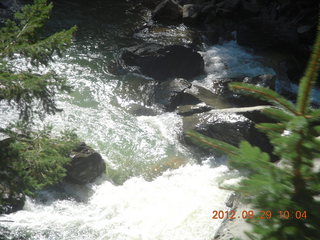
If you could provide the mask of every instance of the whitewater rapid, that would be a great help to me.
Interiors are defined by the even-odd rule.
[[[74,92],[70,95],[62,94],[58,95],[58,104],[64,111],[53,116],[48,116],[43,123],[39,120],[38,124],[52,124],[56,133],[64,129],[73,128],[82,139],[101,153],[108,167],[106,175],[95,182],[86,186],[86,191],[82,192],[69,185],[70,192],[76,191],[82,201],[78,201],[74,198],[58,199],[56,191],[43,191],[37,199],[28,198],[23,210],[8,215],[0,216],[0,224],[10,231],[8,239],[16,239],[21,236],[31,240],[195,240],[211,240],[223,220],[212,219],[212,211],[229,210],[225,203],[232,192],[219,188],[220,183],[231,176],[236,177],[224,164],[215,168],[215,158],[211,157],[201,165],[197,164],[199,159],[185,146],[181,144],[182,118],[174,112],[170,113],[163,112],[155,105],[149,104],[153,86],[152,81],[134,76],[126,76],[120,79],[109,73],[105,68],[109,61],[101,53],[93,53],[86,55],[74,47],[66,57],[51,65],[58,73],[67,77],[70,84],[74,86]],[[212,46],[202,53],[205,61],[207,74],[204,78],[194,79],[193,84],[198,84],[210,89],[215,77],[252,76],[274,72],[260,64],[255,57],[234,42],[230,42],[222,45]],[[131,111],[132,106],[148,107],[159,114],[155,116],[136,116]],[[183,164],[177,169],[163,169],[150,174],[152,170],[177,158]],[[3,122],[10,122],[15,115],[3,106],[2,111],[6,110],[7,116]]]

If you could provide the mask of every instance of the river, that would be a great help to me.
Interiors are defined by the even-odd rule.
[[[28,198],[24,209],[15,213],[0,217],[0,224],[8,228],[10,233],[6,233],[6,239],[55,240],[207,240],[211,240],[223,220],[211,219],[213,210],[228,210],[226,202],[232,192],[218,188],[220,183],[234,174],[224,165],[216,166],[214,156],[206,159],[200,159],[187,147],[181,143],[182,118],[174,112],[164,112],[153,102],[152,93],[154,82],[141,76],[130,74],[115,76],[109,72],[108,67],[121,48],[148,41],[152,42],[176,39],[184,41],[183,31],[187,29],[183,24],[160,36],[152,34],[134,34],[134,29],[143,24],[151,14],[129,1],[103,0],[90,1],[60,0],[55,2],[55,8],[49,26],[50,30],[55,31],[75,25],[79,28],[73,45],[63,58],[57,60],[49,66],[63,76],[67,77],[74,90],[70,95],[58,94],[57,101],[63,112],[46,118],[44,122],[52,124],[56,132],[68,128],[75,129],[80,138],[99,152],[103,157],[108,167],[106,175],[85,187],[68,186],[68,191],[77,197],[67,199],[59,198],[54,190],[42,191],[36,199]],[[270,69],[261,65],[253,55],[232,41],[221,45],[206,47],[202,54],[205,60],[207,74],[194,80],[194,83],[210,88],[213,78],[231,76],[251,76],[274,72]],[[173,160],[183,162],[181,168],[155,171],[156,167]],[[3,124],[10,122],[16,115],[2,105]],[[142,107],[158,114],[154,116],[136,116],[135,111]],[[17,60],[15,64],[18,69],[26,68],[23,60]],[[236,177],[228,183],[237,182]],[[196,164],[201,160],[202,164]]]

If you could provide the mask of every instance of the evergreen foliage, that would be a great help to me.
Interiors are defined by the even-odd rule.
[[[57,91],[67,91],[71,89],[67,84],[65,79],[58,77],[56,73],[52,71],[46,74],[36,74],[30,70],[17,73],[10,70],[8,62],[13,59],[23,57],[35,67],[39,67],[40,65],[47,66],[53,59],[55,55],[61,56],[62,52],[71,45],[72,35],[76,29],[75,27],[54,34],[49,36],[44,35],[43,28],[52,8],[52,4],[47,4],[47,0],[35,0],[33,5],[26,5],[20,11],[15,14],[15,19],[6,21],[4,26],[0,30],[0,101],[6,101],[20,110],[20,117],[28,122],[35,112],[42,117],[46,113],[52,114],[59,111],[54,100],[54,97]]]
[[[52,136],[51,131],[51,127],[47,127],[40,131],[36,132],[29,129],[25,126],[16,126],[24,132],[17,134],[18,131],[6,130],[7,134],[11,137],[1,142],[0,155],[0,173],[4,173],[9,169],[15,172],[21,181],[18,186],[14,186],[14,189],[18,189],[27,194],[32,195],[33,191],[40,189],[48,185],[54,184],[60,181],[66,174],[66,170],[64,167],[70,160],[70,153],[81,143],[74,132],[70,131],[61,132],[61,136]]]
[[[235,190],[240,192],[244,201],[251,203],[256,210],[271,211],[273,217],[262,219],[258,217],[248,221],[253,225],[253,233],[246,233],[250,239],[276,240],[320,240],[320,170],[315,168],[315,160],[320,158],[320,127],[319,123],[320,113],[319,109],[313,109],[310,105],[311,92],[314,85],[317,80],[320,66],[320,24],[312,55],[304,75],[300,81],[297,103],[293,104],[272,90],[243,83],[230,83],[230,88],[239,93],[251,95],[269,102],[273,107],[262,110],[264,114],[274,119],[277,123],[260,123],[256,127],[266,133],[274,147],[274,154],[281,160],[280,164],[270,163],[268,153],[261,152],[259,148],[252,146],[247,142],[241,142],[239,148],[218,141],[204,136],[194,131],[187,133],[191,140],[203,146],[212,147],[222,150],[230,156],[229,165],[246,173],[246,177]],[[289,211],[290,218],[282,215],[284,211]],[[303,217],[296,216],[297,212],[306,213]]]
[[[20,112],[18,123],[12,123],[5,129],[0,127],[0,136],[5,139],[0,140],[0,205],[10,205],[11,197],[21,193],[30,195],[33,191],[58,182],[65,176],[66,172],[64,167],[71,159],[69,155],[74,147],[79,144],[79,140],[74,133],[66,132],[59,137],[53,137],[49,128],[39,131],[32,130],[33,119],[35,115],[42,117],[46,114],[55,114],[58,110],[55,100],[55,96],[58,91],[70,91],[70,87],[64,78],[59,77],[53,70],[42,74],[37,70],[40,66],[48,67],[50,62],[54,61],[55,56],[59,56],[72,44],[72,36],[76,28],[61,31],[48,36],[43,29],[52,9],[52,3],[48,4],[46,0],[34,0],[33,5],[26,5],[14,15],[14,19],[6,21],[0,31],[0,101],[5,102]],[[12,69],[13,61],[17,58],[24,59],[26,66],[24,71]],[[31,65],[32,69],[27,67]]]

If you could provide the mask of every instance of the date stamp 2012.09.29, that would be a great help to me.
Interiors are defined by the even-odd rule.
[[[304,211],[290,211],[286,210],[274,212],[269,210],[253,211],[254,210],[233,211],[235,210],[225,211],[221,211],[214,210],[212,213],[212,219],[270,219],[276,217],[282,219],[300,219],[302,220],[307,219],[307,211],[303,210]]]

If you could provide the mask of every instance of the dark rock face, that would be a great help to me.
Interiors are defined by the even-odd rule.
[[[264,134],[260,132],[254,127],[254,123],[245,117],[240,114],[232,113],[223,113],[215,112],[213,113],[208,112],[204,113],[198,114],[192,116],[184,117],[183,122],[184,133],[190,130],[194,130],[204,135],[230,144],[238,147],[240,142],[245,140],[255,146],[259,147],[263,151],[268,153],[272,153],[273,147],[270,143],[268,139]],[[198,147],[197,145],[196,145],[187,138],[185,138],[187,144]],[[222,153],[218,151],[212,150],[218,154]],[[273,155],[271,160],[275,160]],[[203,149],[200,150],[203,152]]]
[[[299,37],[296,28],[293,24],[286,24],[282,22],[268,19],[256,18],[252,18],[245,21],[239,26],[237,34],[237,42],[241,45],[252,47],[256,49],[272,49],[277,48],[290,50],[299,46]]]
[[[164,46],[153,44],[146,45],[140,45],[125,49],[122,53],[119,62],[121,67],[130,71],[135,71],[159,81],[163,81],[174,78],[180,78],[191,79],[203,73],[204,69],[204,62],[201,56],[195,49],[178,45]]]
[[[160,0],[133,0],[138,3],[135,4],[139,4],[140,2],[145,6],[152,8],[154,8],[162,1]]]
[[[229,89],[228,84],[232,82],[241,82],[263,87],[267,87],[271,89],[275,89],[276,75],[264,74],[266,75],[261,75],[253,77],[228,78],[215,79],[213,85],[214,93],[224,97],[227,102],[237,107],[244,107],[261,105],[265,105],[267,103],[254,97],[247,96],[242,94],[237,94],[233,91]]]
[[[167,111],[171,111],[175,110],[176,107],[180,105],[193,104],[199,103],[200,101],[192,96],[186,93],[185,94],[185,90],[190,88],[193,85],[186,80],[184,79],[179,78],[181,79],[176,79],[167,81],[159,84],[156,89],[155,92],[155,101],[160,104],[162,104]]]
[[[106,166],[104,161],[99,153],[95,151],[84,143],[82,143],[78,148],[74,150],[72,159],[71,163],[67,167],[67,173],[66,180],[71,182],[79,184],[85,184],[89,183],[93,181],[103,173],[105,172]]]
[[[5,180],[6,179],[11,178],[10,182],[6,181],[2,181],[0,184],[1,206],[0,204],[0,214],[7,214],[21,210],[23,208],[25,201],[25,196],[23,192],[19,189],[19,185],[14,183],[16,182],[18,177],[16,176],[6,176]],[[2,174],[8,174],[6,173],[1,173],[0,175],[2,180],[3,178]],[[20,182],[20,184],[24,184],[22,183]]]
[[[16,172],[10,168],[6,167],[7,163],[0,158],[0,180],[1,178],[0,187],[0,214],[8,214],[22,209],[24,205],[25,200],[25,196],[23,192],[24,185],[22,181]],[[0,141],[0,149],[8,152],[7,148],[14,140],[11,138],[6,138]]]
[[[157,5],[153,12],[152,17],[154,20],[158,20],[166,22],[167,21],[178,21],[182,19],[182,7],[174,0],[165,0]]]
[[[199,16],[199,12],[200,6],[195,4],[184,4],[182,8],[182,17],[184,22],[191,22],[195,21],[198,17]]]

